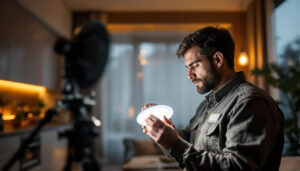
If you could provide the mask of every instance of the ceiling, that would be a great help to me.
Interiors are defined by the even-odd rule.
[[[61,0],[73,11],[222,11],[227,12],[244,11],[252,0]]]

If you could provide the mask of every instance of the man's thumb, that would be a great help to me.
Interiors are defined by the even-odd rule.
[[[171,126],[171,127],[175,128],[175,127],[171,120],[167,119],[165,115],[163,118],[165,123],[169,126]]]

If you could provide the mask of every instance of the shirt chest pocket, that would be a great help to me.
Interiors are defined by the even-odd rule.
[[[207,123],[203,126],[205,127],[204,130],[205,128],[204,132],[206,136],[210,136],[214,134],[217,134],[218,133],[218,129],[217,129],[219,125],[219,123],[217,122],[213,122],[215,123]]]
[[[201,133],[202,132],[207,136],[214,135],[218,134],[218,129],[216,128],[218,128],[220,123],[221,123],[222,118],[222,114],[218,113],[214,113],[210,114],[206,120],[203,125],[202,129]]]
[[[220,149],[219,144],[220,144],[219,140],[219,132],[220,122],[205,122],[202,128],[202,134],[203,142],[202,140],[204,147],[208,150],[213,151],[217,153]]]

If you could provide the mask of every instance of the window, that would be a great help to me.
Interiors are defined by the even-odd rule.
[[[184,65],[184,61],[177,59],[176,52],[178,44],[186,34],[163,34],[155,33],[155,35],[131,33],[133,34],[114,34],[109,61],[101,83],[101,90],[102,134],[103,156],[107,161],[103,162],[114,163],[122,163],[123,149],[123,144],[122,140],[129,137],[140,138],[147,138],[142,132],[141,126],[137,124],[136,117],[143,105],[150,102],[172,106],[174,113],[172,119],[177,128],[182,128],[186,126],[194,114],[198,105],[203,101],[204,96],[197,93],[196,87],[187,78],[187,71]]]
[[[300,24],[299,19],[300,15],[300,11],[297,9],[300,5],[300,0],[284,0],[274,11],[275,25],[276,47],[277,64],[284,65],[285,71],[280,72],[284,74],[280,80],[284,80],[284,84],[277,84],[283,89],[287,90],[288,93],[284,92],[279,92],[279,99],[281,103],[281,108],[285,115],[285,138],[284,155],[299,155],[300,151],[298,146],[300,140],[299,135],[299,102],[299,93],[298,93],[300,85],[298,72],[299,74],[300,54],[300,32],[299,28]]]
[[[282,63],[284,59],[283,55],[284,51],[284,49],[288,44],[293,42],[298,39],[300,39],[300,28],[299,30],[300,24],[299,20],[300,14],[299,8],[300,4],[300,0],[286,0],[278,6],[274,11],[275,27],[276,45],[276,49],[277,59],[278,63]]]

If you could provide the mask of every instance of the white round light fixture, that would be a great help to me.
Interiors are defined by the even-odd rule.
[[[173,110],[170,106],[164,105],[156,105],[151,107],[150,107],[144,110],[138,114],[137,118],[137,122],[141,125],[146,125],[145,120],[145,119],[149,117],[150,115],[151,114],[155,116],[161,120],[163,120],[163,116],[166,116],[167,119],[169,119],[171,118],[173,114]]]

